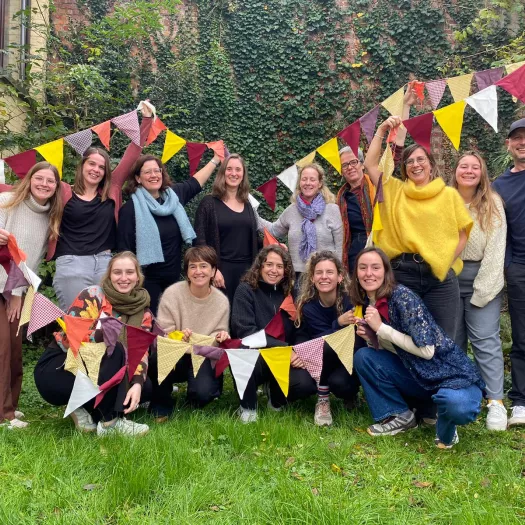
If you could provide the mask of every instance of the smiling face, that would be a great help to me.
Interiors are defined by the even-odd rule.
[[[360,185],[364,174],[363,169],[363,165],[354,154],[352,151],[346,151],[341,154],[340,158],[341,164],[341,173],[344,178],[349,185],[353,188]]]
[[[104,157],[97,153],[91,153],[82,165],[82,175],[84,183],[86,187],[98,187],[105,175],[106,167],[106,163]]]
[[[477,188],[480,182],[482,174],[482,167],[480,162],[474,155],[466,155],[460,159],[456,169],[455,175],[458,187],[459,188]]]
[[[52,170],[48,169],[37,170],[32,176],[30,183],[30,190],[34,199],[38,204],[43,205],[54,195],[58,185],[58,182],[55,175]]]
[[[316,264],[312,280],[314,285],[320,294],[326,295],[334,292],[337,288],[338,284],[342,281],[343,277],[342,275],[338,274],[337,268],[333,261],[323,260]]]
[[[512,134],[506,141],[507,148],[513,159],[515,164],[521,165],[525,164],[525,128],[517,128]]]
[[[155,160],[147,160],[142,166],[140,170],[140,175],[136,176],[136,181],[155,198],[159,198],[160,190],[163,180],[163,176],[162,169]]]
[[[431,179],[431,164],[426,152],[423,148],[416,148],[405,162],[405,168],[407,177],[414,182],[415,186],[423,186],[429,183]]]
[[[201,288],[206,288],[211,286],[211,281],[214,277],[215,273],[215,269],[207,262],[201,260],[197,261],[191,261],[188,265],[187,276],[190,283],[190,287]]]
[[[312,201],[322,188],[322,183],[320,179],[320,175],[316,169],[312,167],[309,167],[302,170],[299,182],[299,186],[300,192],[305,200]]]
[[[357,278],[361,286],[369,297],[375,297],[375,292],[380,288],[384,281],[385,277],[385,269],[380,255],[376,252],[365,252],[359,259],[357,263]]]
[[[269,252],[264,263],[262,264],[261,271],[261,279],[268,284],[275,285],[281,282],[284,276],[284,264],[281,256],[274,252]]]
[[[244,176],[244,172],[242,164],[239,158],[230,158],[228,162],[225,172],[225,184],[227,189],[237,189],[240,185],[242,181]]]
[[[139,281],[139,276],[137,272],[137,269],[133,260],[127,257],[122,257],[114,261],[111,268],[110,277],[111,282],[115,290],[123,294],[129,294],[137,285]]]

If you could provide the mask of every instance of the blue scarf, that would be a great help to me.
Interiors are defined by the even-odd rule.
[[[326,205],[325,201],[321,193],[318,193],[309,205],[303,201],[300,195],[297,195],[296,200],[296,204],[299,212],[303,218],[301,227],[302,233],[302,237],[299,248],[299,254],[302,260],[306,261],[311,253],[317,251],[317,236],[315,226],[313,222],[316,218],[324,213]]]
[[[140,265],[146,265],[159,262],[164,262],[164,258],[159,231],[155,221],[153,215],[162,216],[173,215],[180,229],[181,234],[184,241],[189,244],[196,236],[195,232],[182,205],[181,205],[177,196],[171,188],[168,188],[160,195],[164,201],[162,204],[152,197],[149,192],[140,186],[132,196],[135,210],[136,234],[136,249],[137,255]]]

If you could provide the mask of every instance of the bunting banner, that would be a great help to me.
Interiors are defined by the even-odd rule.
[[[402,114],[404,93],[404,85],[394,93],[384,100],[381,104],[391,115],[396,116],[401,116]]]
[[[64,137],[65,141],[80,155],[83,156],[86,150],[91,146],[92,142],[92,129],[86,129],[70,135]]]
[[[110,147],[111,125],[111,121],[109,120],[96,125],[91,127],[91,130],[96,133],[100,141],[109,152]]]
[[[453,145],[457,151],[459,148],[463,123],[464,112],[466,104],[465,100],[462,100],[433,112],[438,123]]]
[[[393,173],[395,168],[395,164],[391,147],[386,147],[380,160],[378,167],[381,172],[383,176],[383,180],[387,181]]]
[[[114,387],[122,382],[126,374],[126,365],[124,365],[114,376],[107,381],[101,385],[99,387],[100,392],[97,394],[94,406],[96,408],[100,403],[103,399],[107,391]]]
[[[89,377],[94,385],[98,385],[98,379],[101,361],[106,352],[106,345],[103,343],[99,343],[83,342],[79,349],[79,354],[83,361]]]
[[[489,69],[473,73],[478,87],[478,91],[481,91],[490,86],[496,83],[502,76],[504,71],[504,67],[496,67],[498,68]]]
[[[8,237],[7,247],[12,258],[17,265],[19,265],[27,260],[27,256],[23,251],[18,245],[15,237],[13,234],[9,234]]]
[[[11,169],[15,174],[20,179],[24,178],[27,173],[32,166],[36,164],[36,150],[30,150],[9,157],[4,159],[6,163]]]
[[[224,354],[225,352],[223,348],[212,346],[207,346],[193,345],[193,353],[199,356],[209,359],[211,364],[212,368],[215,368],[216,364]]]
[[[275,177],[268,181],[257,188],[257,190],[262,194],[272,211],[275,211],[276,201],[277,182],[277,178]]]
[[[314,162],[316,154],[316,149],[309,154],[304,157],[295,163],[298,167],[303,167]]]
[[[35,296],[35,291],[34,286],[30,285],[25,296],[23,305],[20,317],[19,324],[17,332],[17,337],[20,332],[22,326],[29,323],[32,309]]]
[[[284,299],[279,308],[284,311],[287,312],[290,317],[291,320],[295,322],[297,318],[297,310],[293,300],[293,298],[291,294]]]
[[[230,364],[229,362],[228,355],[225,351],[215,364],[215,376],[216,378],[220,377],[226,369]]]
[[[82,342],[87,341],[87,337],[94,324],[94,320],[90,318],[75,317],[70,315],[64,314],[63,317],[63,328],[66,335],[68,343],[74,354],[76,356]]]
[[[135,144],[140,147],[140,128],[138,118],[137,109],[130,112],[113,118],[112,117],[111,122],[120,130]]]
[[[72,412],[81,407],[100,393],[99,388],[95,386],[89,377],[80,370],[78,370],[70,397],[64,414],[64,418],[68,417]]]
[[[294,164],[288,168],[278,175],[277,178],[293,193],[296,191],[299,175],[297,166],[298,165]]]
[[[79,369],[86,375],[88,375],[87,371],[80,355],[75,356],[75,355],[71,349],[67,349],[66,358],[64,365],[64,369],[69,372],[76,376]]]
[[[288,396],[289,386],[289,379],[291,355],[293,350],[291,346],[284,347],[277,347],[266,349],[261,349],[260,354],[267,364],[286,398]]]
[[[259,358],[259,351],[250,349],[240,349],[232,350],[226,349],[226,352],[233,375],[235,379],[235,384],[241,401],[243,399],[247,384],[251,377],[258,358]]]
[[[260,202],[256,199],[250,194],[248,196],[249,202],[253,209],[256,211],[260,205]]]
[[[21,270],[12,258],[11,258],[9,271],[7,277],[2,294],[7,298],[11,297],[11,292],[17,288],[24,287],[29,284],[26,278]]]
[[[468,74],[462,75],[450,78],[447,79],[447,83],[453,98],[455,102],[461,101],[466,98],[470,95],[470,89],[473,72]]]
[[[426,82],[425,85],[433,109],[436,110],[443,96],[447,83],[446,79],[441,80],[437,80]]]
[[[107,348],[107,352],[109,357],[112,355],[117,341],[118,341],[121,331],[124,325],[121,321],[111,316],[108,316],[103,318],[99,318],[100,325],[103,335],[103,339],[105,344]]]
[[[31,335],[42,327],[46,326],[52,322],[56,321],[56,319],[66,315],[61,309],[40,293],[36,292],[34,298],[30,321],[29,322],[27,334],[26,336],[28,340],[32,341]]]
[[[404,120],[403,124],[415,142],[424,148],[429,154],[431,150],[431,136],[433,125],[433,113],[426,113],[410,119]]]
[[[510,64],[505,66],[505,68],[507,75],[509,75],[518,69],[525,65],[525,61],[520,61],[522,62],[518,62]]]
[[[270,245],[278,245],[280,244],[278,240],[270,233],[268,231],[265,227],[264,229],[263,240],[263,247]]]
[[[323,364],[323,349],[325,341],[321,337],[293,346],[293,349],[303,362],[307,370],[311,376],[319,386],[320,377]]]
[[[355,338],[355,325],[351,324],[341,330],[329,335],[322,337],[336,353],[350,375],[352,374],[353,366],[353,361]]]
[[[225,159],[225,149],[224,142],[221,140],[217,140],[219,141],[208,142],[204,144],[210,149],[213,150],[216,155],[220,158],[221,164]]]
[[[466,99],[467,104],[473,108],[494,130],[497,134],[498,130],[498,113],[497,102],[498,104],[497,90],[495,85],[490,85],[490,86],[480,91]]]
[[[192,345],[205,346],[213,346],[215,342],[215,337],[211,336],[194,333],[192,333],[189,339],[189,343]]]
[[[347,127],[337,135],[342,138],[352,150],[355,156],[358,157],[358,151],[360,139],[361,125],[359,119]]]
[[[266,334],[264,329],[257,332],[246,337],[241,340],[242,344],[247,347],[253,349],[266,348],[267,344]]]
[[[35,293],[39,289],[42,279],[38,276],[27,266],[26,262],[22,261],[19,265],[19,267],[23,273],[26,279],[31,285],[34,289]]]
[[[157,336],[157,366],[158,370],[157,374],[158,384],[161,384],[175,367],[183,356],[192,346],[188,343],[174,340],[167,337]]]
[[[194,378],[196,378],[200,369],[202,365],[206,359],[204,356],[196,354],[192,351],[191,356],[191,358],[193,373]]]
[[[338,143],[336,137],[334,137],[317,148],[317,152],[331,164],[336,170],[341,175],[341,165],[339,153]]]
[[[284,341],[285,339],[285,330],[281,313],[280,309],[265,327],[264,330],[266,334],[279,340]]]
[[[175,155],[175,154],[179,152],[182,147],[186,145],[186,140],[182,138],[168,130],[167,129],[161,162],[165,163]]]
[[[207,148],[205,143],[200,143],[186,142],[186,146],[189,162],[189,173],[192,177],[196,172],[202,157]]]
[[[505,77],[494,84],[504,89],[508,92],[514,97],[522,102],[525,102],[525,62],[523,62],[521,66],[519,66],[509,74]]]
[[[128,325],[126,325],[127,339],[128,348],[127,349],[128,373],[128,379],[131,381],[144,357],[148,352],[149,347],[157,337],[156,335],[136,327]]]
[[[374,136],[375,128],[380,108],[377,104],[375,107],[364,115],[359,120],[363,133],[364,133],[369,144],[372,142]]]
[[[154,119],[151,127],[146,141],[145,146],[149,145],[156,140],[159,134],[163,131],[167,130],[167,128],[163,122],[158,117]]]

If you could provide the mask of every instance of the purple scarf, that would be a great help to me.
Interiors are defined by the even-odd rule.
[[[302,237],[299,248],[299,254],[302,260],[306,261],[309,255],[317,250],[317,236],[314,222],[316,218],[324,213],[326,205],[325,200],[320,192],[312,201],[309,206],[299,195],[296,196],[296,203],[299,213],[303,216],[303,221],[301,227],[302,233]]]

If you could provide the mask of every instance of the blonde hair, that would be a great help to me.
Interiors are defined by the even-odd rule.
[[[492,190],[485,161],[479,153],[474,151],[466,151],[459,157],[451,182],[452,186],[458,189],[458,183],[456,177],[456,171],[462,159],[468,156],[472,156],[477,159],[480,164],[481,170],[481,177],[470,205],[470,209],[475,211],[481,230],[486,233],[490,233],[496,225],[497,220],[501,226],[502,217],[495,204],[495,200],[500,198],[498,194]]]
[[[49,237],[54,240],[58,239],[63,210],[63,205],[60,193],[60,177],[57,168],[48,162],[43,161],[32,166],[23,179],[19,181],[12,191],[13,195],[13,199],[2,207],[5,209],[11,209],[16,207],[29,198],[31,194],[31,180],[34,174],[39,171],[47,169],[51,171],[55,177],[56,185],[55,191],[48,201],[50,205],[49,212]]]
[[[98,189],[100,192],[101,201],[105,201],[109,196],[109,192],[111,185],[111,168],[109,156],[105,150],[95,147],[90,147],[85,152],[80,163],[77,167],[73,187],[73,191],[79,195],[84,195],[85,191],[85,184],[83,174],[83,166],[92,154],[99,154],[104,158],[105,164],[105,169],[104,176],[98,185]]]
[[[137,275],[138,275],[138,281],[136,287],[142,287],[144,280],[144,276],[137,258],[133,252],[129,251],[124,251],[114,255],[111,259],[105,272],[101,280],[101,286],[107,285],[111,283],[111,276],[112,268],[115,262],[121,259],[129,258],[134,263]]]
[[[316,170],[318,174],[319,180],[321,184],[320,192],[324,199],[326,204],[335,203],[336,201],[335,196],[328,188],[325,183],[325,172],[321,165],[314,163],[310,163],[301,167],[298,172],[298,176],[296,188],[291,198],[291,203],[295,205],[297,196],[300,194],[300,186],[301,176],[304,170],[308,168]]]

